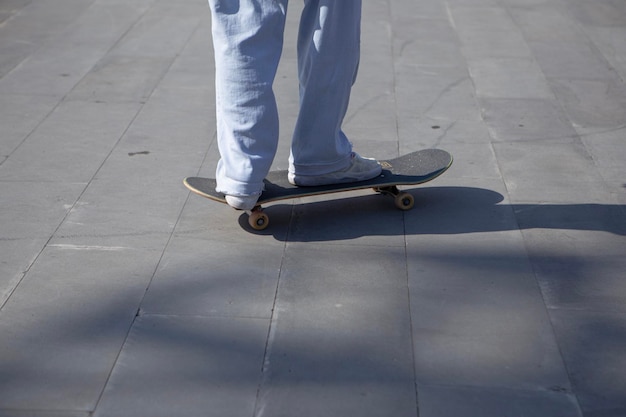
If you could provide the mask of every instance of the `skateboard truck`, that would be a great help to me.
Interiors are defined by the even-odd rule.
[[[253,209],[249,211],[248,224],[255,230],[264,230],[269,224],[269,216],[263,212],[262,206],[258,205],[253,208]]]
[[[393,197],[395,204],[398,209],[405,210],[409,210],[413,208],[414,204],[414,197],[410,193],[401,191],[395,186],[387,186],[385,187],[375,187],[374,190],[379,193]]]

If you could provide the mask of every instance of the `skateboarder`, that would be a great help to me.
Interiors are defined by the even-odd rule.
[[[236,209],[249,210],[254,207],[263,187],[263,180],[268,173],[277,149],[279,124],[277,107],[272,87],[283,46],[283,36],[288,0],[208,0],[212,16],[212,31],[215,55],[217,140],[221,158],[216,169],[217,191],[225,194],[227,203]],[[298,35],[298,69],[300,85],[300,109],[293,135],[289,166],[288,180],[294,185],[307,186],[360,181],[378,176],[382,170],[376,160],[361,157],[352,150],[352,146],[342,129],[342,123],[347,110],[351,88],[356,76],[360,53],[361,0],[305,0]]]

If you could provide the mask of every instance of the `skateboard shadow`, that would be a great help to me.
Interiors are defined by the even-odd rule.
[[[344,195],[327,201],[309,202],[305,200],[292,206],[283,204],[268,206],[265,210],[270,217],[271,224],[264,232],[253,231],[247,224],[247,215],[241,215],[240,220],[241,227],[254,233],[272,235],[276,240],[303,242],[348,240],[370,236],[466,234],[471,233],[504,231],[522,229],[558,229],[592,231],[601,231],[618,235],[626,235],[626,206],[606,204],[502,204],[504,198],[500,193],[486,189],[467,187],[425,187],[408,190],[415,198],[415,206],[412,210],[404,212],[396,209],[391,198],[375,194],[361,195],[352,197]]]

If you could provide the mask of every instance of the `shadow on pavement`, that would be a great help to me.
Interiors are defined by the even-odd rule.
[[[461,234],[526,229],[558,229],[608,232],[617,235],[626,235],[626,206],[606,204],[500,204],[505,199],[500,193],[486,189],[467,187],[430,187],[408,190],[415,196],[415,208],[406,212],[395,209],[392,200],[387,197],[374,194],[370,195],[332,199],[325,201],[297,204],[293,206],[290,217],[285,215],[288,211],[288,205],[269,205],[265,210],[270,217],[270,226],[264,231],[254,231],[247,225],[247,214],[242,214],[239,219],[241,227],[253,233],[269,235],[280,241],[327,241],[355,239],[364,236],[427,235]]]

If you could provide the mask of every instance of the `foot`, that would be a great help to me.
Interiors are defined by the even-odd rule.
[[[251,210],[255,207],[259,197],[259,195],[239,196],[229,195],[225,195],[225,198],[228,205],[238,210]]]
[[[333,184],[355,182],[367,180],[380,175],[382,169],[379,163],[374,159],[368,158],[364,158],[353,152],[351,156],[351,162],[350,166],[343,170],[321,175],[313,176],[309,176],[297,175],[290,172],[288,175],[288,180],[292,185],[303,186],[313,186]]]

